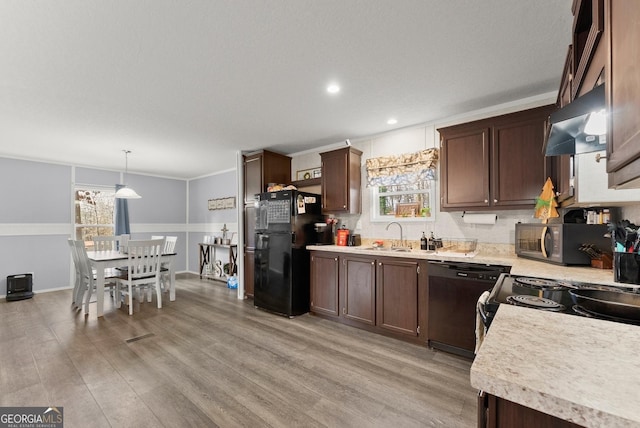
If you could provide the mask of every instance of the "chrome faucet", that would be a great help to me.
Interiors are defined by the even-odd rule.
[[[398,225],[398,226],[400,229],[400,245],[398,246],[402,247],[404,246],[403,233],[403,229],[400,223],[393,221],[395,222],[392,222],[388,223],[385,229],[386,230],[388,230],[391,225],[394,224]]]

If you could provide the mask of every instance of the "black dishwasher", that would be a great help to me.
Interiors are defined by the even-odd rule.
[[[465,262],[437,262],[433,261],[428,264],[428,327],[427,329],[428,346],[470,358],[474,358],[476,308],[477,302],[482,293],[489,290],[493,287],[501,273],[509,273],[510,267],[506,266],[477,264]]]

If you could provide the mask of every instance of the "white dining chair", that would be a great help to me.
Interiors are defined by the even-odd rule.
[[[74,260],[76,278],[72,298],[74,306],[81,308],[84,300],[85,312],[88,313],[90,301],[92,295],[96,289],[96,277],[87,254],[84,241],[80,240],[72,240],[68,240],[72,256]],[[109,269],[105,271],[105,291],[109,291],[112,295],[116,285],[114,278],[118,277],[120,273],[115,269]]]
[[[177,236],[152,236],[152,239],[164,239],[164,245],[163,249],[162,254],[171,254],[175,252],[175,248],[177,240]],[[168,288],[166,284],[170,281],[169,276],[169,268],[167,263],[161,263],[161,275],[160,279],[162,291],[168,291],[171,284],[170,283]]]
[[[76,248],[75,240],[69,238],[67,242],[69,247],[73,262],[74,268],[74,285],[72,293],[72,307],[81,306],[81,302],[78,298],[78,294],[80,289],[83,285],[84,278],[83,276],[83,272],[81,268],[81,263],[79,259],[78,252]]]
[[[151,301],[151,286],[156,290],[157,308],[162,308],[162,295],[160,285],[160,258],[164,243],[163,239],[150,240],[129,240],[127,248],[128,262],[127,270],[122,272],[120,277],[117,280],[117,287],[116,291],[117,301],[117,306],[120,307],[121,301],[120,296],[128,297],[129,315],[133,315],[133,299],[134,289],[141,291],[148,287],[148,301]],[[139,300],[143,301],[143,297]]]
[[[175,248],[177,241],[177,236],[166,236],[165,239],[165,243],[164,247],[163,254],[170,254],[175,252]]]
[[[94,236],[93,239],[94,251],[109,251],[122,250],[126,248],[128,241],[130,237],[127,233],[122,235],[112,236],[113,235],[105,236]]]

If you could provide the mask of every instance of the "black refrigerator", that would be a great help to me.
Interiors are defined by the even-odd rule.
[[[290,317],[308,312],[310,296],[310,255],[305,245],[316,243],[317,235],[313,224],[325,220],[321,213],[320,195],[296,191],[281,191],[260,194],[256,213],[254,305],[259,308]]]

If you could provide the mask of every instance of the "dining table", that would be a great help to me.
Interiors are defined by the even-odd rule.
[[[95,269],[96,277],[97,311],[97,316],[102,317],[104,313],[104,297],[105,269],[124,267],[128,265],[128,255],[117,250],[107,250],[105,251],[87,251],[87,255],[93,269]],[[175,298],[175,270],[174,263],[177,253],[167,253],[161,255],[161,264],[168,269],[170,277],[169,300],[174,302]]]

